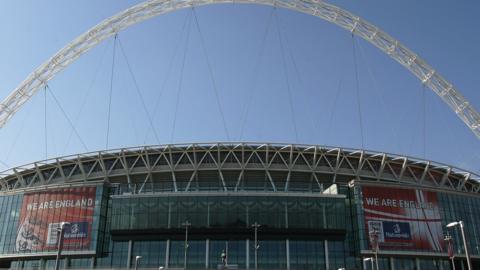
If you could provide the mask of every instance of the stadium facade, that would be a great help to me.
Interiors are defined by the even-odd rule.
[[[58,237],[57,230],[61,222],[70,222],[64,234],[61,268],[133,268],[138,255],[139,268],[160,268],[217,269],[226,262],[229,268],[248,269],[372,269],[373,264],[365,259],[378,255],[379,269],[415,269],[419,270],[452,269],[444,236],[451,235],[456,269],[466,269],[465,253],[459,227],[447,228],[446,223],[463,220],[474,270],[480,268],[480,183],[477,176],[446,165],[390,154],[319,146],[248,143],[214,143],[210,144],[172,145],[122,149],[85,154],[38,162],[4,172],[0,177],[0,268],[27,269],[48,269],[54,266]]]

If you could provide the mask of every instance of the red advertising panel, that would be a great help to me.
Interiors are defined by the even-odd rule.
[[[438,205],[437,194],[433,192],[420,190],[377,187],[365,187],[362,188],[364,214],[367,237],[371,239],[375,238],[380,249],[395,250],[410,250],[443,251],[443,235],[440,212]]]
[[[58,230],[62,221],[71,223],[65,227],[64,233],[63,250],[84,250],[90,248],[91,235],[95,204],[96,187],[75,187],[73,188],[66,188],[46,190],[40,192],[26,193],[23,198],[22,208],[20,212],[19,227],[16,242],[16,250],[19,252],[29,252],[52,251],[57,249]]]

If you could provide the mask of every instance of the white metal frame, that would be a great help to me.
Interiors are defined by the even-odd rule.
[[[30,74],[0,105],[0,128],[4,126],[11,117],[20,109],[22,105],[51,79],[83,54],[104,40],[118,32],[132,25],[165,13],[194,6],[221,3],[249,3],[275,6],[289,9],[315,16],[337,25],[368,41],[402,65],[412,73],[425,85],[435,92],[458,116],[479,139],[480,137],[480,115],[455,87],[416,54],[376,26],[345,10],[323,1],[313,0],[149,0],[127,9],[103,21],[85,33],[76,38]]]
[[[195,180],[206,180],[198,176],[203,172],[211,172],[219,181],[215,192],[243,192],[241,184],[252,180],[244,176],[252,171],[264,173],[265,177],[269,184],[267,192],[290,192],[289,183],[291,176],[300,173],[309,178],[317,191],[334,183],[346,183],[351,180],[363,183],[373,183],[379,185],[397,185],[475,194],[480,193],[480,176],[443,164],[397,155],[360,150],[336,148],[314,145],[301,145],[258,143],[200,143],[189,144],[150,146],[94,152],[63,157],[37,162],[5,171],[0,174],[0,193],[51,186],[106,182],[114,184],[121,182],[131,185],[133,192],[143,192],[144,187],[159,182],[153,175],[160,173],[169,175],[167,181],[173,186],[168,192],[190,192],[195,191],[190,184]],[[223,178],[227,172],[236,172],[235,186],[228,186]],[[181,177],[183,185],[178,184]]]

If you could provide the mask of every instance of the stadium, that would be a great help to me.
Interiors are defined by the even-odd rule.
[[[464,252],[459,229],[445,227],[450,221],[464,221],[473,267],[478,269],[480,256],[478,233],[476,229],[480,216],[479,183],[476,176],[446,165],[391,154],[308,145],[292,145],[248,143],[213,143],[209,144],[174,145],[123,149],[77,155],[32,164],[5,172],[1,179],[1,266],[17,269],[41,269],[53,267],[57,250],[56,231],[60,222],[68,221],[74,229],[66,229],[62,257],[62,267],[77,268],[133,268],[138,255],[138,268],[160,268],[216,269],[224,263],[234,269],[370,269],[370,262],[363,260],[374,256],[368,231],[378,228],[378,262],[380,269],[451,269],[444,236],[449,233],[454,240],[455,263],[458,269],[466,268]]]
[[[393,270],[480,269],[480,176],[462,169],[428,160],[381,152],[316,145],[246,142],[224,142],[156,145],[109,150],[107,126],[106,150],[52,158],[9,169],[0,173],[0,268],[13,269],[257,269],[295,270],[386,269]],[[34,71],[0,104],[0,129],[4,126],[23,105],[41,89],[45,89],[45,151],[47,157],[47,90],[58,103],[48,85],[48,81],[89,50],[108,38],[114,37],[110,92],[112,88],[117,33],[130,26],[162,14],[181,9],[217,3],[252,3],[288,9],[314,16],[334,24],[367,41],[404,67],[436,94],[475,135],[480,139],[480,115],[456,88],[417,55],[377,27],[345,10],[322,1],[298,0],[261,1],[241,0],[208,0],[192,1],[150,0],[127,9],[105,20],[75,39]],[[76,136],[83,142],[70,120],[66,117]],[[152,119],[149,110],[145,110],[151,125]]]

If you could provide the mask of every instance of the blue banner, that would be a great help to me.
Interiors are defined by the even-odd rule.
[[[64,238],[66,239],[85,238],[88,236],[88,222],[71,222],[71,225],[66,227],[64,234]]]
[[[401,222],[383,221],[383,226],[384,238],[387,239],[394,239],[399,240],[397,239],[406,240],[411,240],[411,237],[410,224],[406,222]]]

